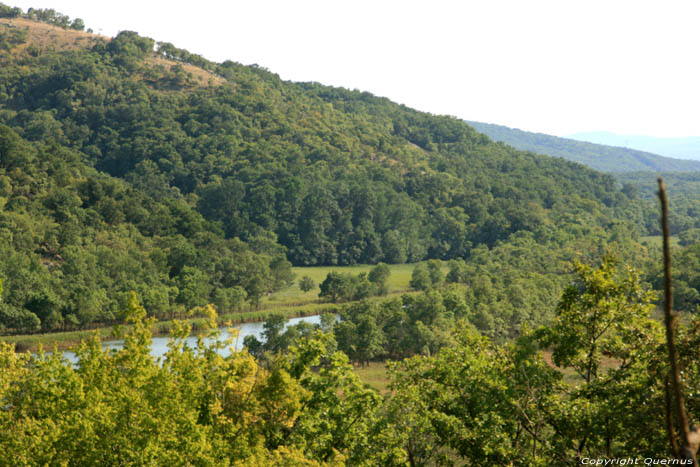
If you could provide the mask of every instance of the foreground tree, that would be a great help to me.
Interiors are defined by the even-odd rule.
[[[557,456],[549,442],[552,431],[544,419],[544,408],[555,400],[555,390],[560,389],[560,375],[541,360],[531,339],[522,339],[514,345],[498,346],[463,323],[460,331],[455,332],[456,346],[442,349],[436,357],[413,357],[391,367],[393,395],[385,410],[390,426],[385,435],[396,447],[387,463],[391,465],[466,465],[482,466],[503,465],[551,465]]]
[[[151,337],[144,310],[133,295],[126,314],[134,328],[125,338],[124,348],[118,351],[103,350],[98,338],[82,344],[76,353],[80,360],[75,366],[63,359],[58,351],[49,356],[41,351],[37,357],[15,354],[10,345],[0,344],[0,465],[252,465],[338,465],[346,459],[370,460],[367,424],[372,421],[373,408],[379,404],[377,394],[361,385],[344,355],[333,352],[332,337],[318,333],[298,342],[286,355],[274,357],[264,369],[246,352],[234,352],[225,358],[218,352],[232,343],[217,339],[216,314],[210,305],[199,310],[197,314],[206,316],[211,330],[200,336],[194,349],[184,339],[192,329],[177,321],[167,354],[159,362],[150,355]]]
[[[657,455],[665,450],[663,439],[663,405],[658,396],[659,381],[650,377],[650,367],[658,367],[663,343],[660,324],[651,318],[655,294],[642,286],[637,272],[631,269],[619,273],[614,258],[607,255],[596,269],[578,262],[574,263],[575,281],[564,291],[552,325],[537,332],[540,342],[552,351],[552,359],[557,366],[574,370],[582,380],[563,395],[562,402],[550,412],[550,422],[559,429],[553,440],[558,450],[579,460],[586,456],[603,455],[607,456],[622,455],[633,447],[639,454]],[[636,415],[644,413],[650,422],[640,424]],[[631,400],[641,403],[633,412],[629,410]]]

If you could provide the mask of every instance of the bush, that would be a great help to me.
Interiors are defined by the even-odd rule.
[[[410,282],[410,285],[413,289],[426,291],[431,288],[432,284],[429,272],[427,268],[424,264],[420,264],[414,268]]]
[[[316,284],[311,277],[307,276],[305,276],[299,281],[299,285],[300,289],[304,292],[307,292],[311,290],[316,287]]]

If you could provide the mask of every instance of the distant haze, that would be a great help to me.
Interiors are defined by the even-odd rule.
[[[246,64],[256,63],[290,81],[309,81],[367,91],[423,111],[488,122],[559,136],[593,130],[671,137],[700,135],[700,121],[695,117],[700,104],[700,62],[697,58],[697,46],[700,42],[700,1],[684,0],[670,2],[626,0],[562,1],[558,0],[438,1],[396,0],[299,0],[216,1],[180,2],[125,0],[118,2],[97,2],[90,0],[2,0],[18,7],[53,8],[70,16],[84,18],[86,26],[110,36],[125,28],[218,61],[229,59]]]
[[[621,147],[617,145],[607,145],[553,136],[540,133],[534,133],[499,125],[471,121],[467,123],[493,140],[505,143],[521,150],[530,151],[555,157],[559,157],[586,165],[594,169],[612,173],[635,172],[700,172],[700,161],[665,157],[645,151]]]
[[[567,136],[571,139],[605,145],[629,148],[675,158],[686,159],[700,160],[700,137],[696,136],[680,138],[664,138],[636,135],[619,134],[608,132],[587,132],[583,133],[577,133]]]

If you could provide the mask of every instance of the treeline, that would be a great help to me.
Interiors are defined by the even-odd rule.
[[[562,138],[540,133],[535,133],[493,124],[467,121],[476,130],[485,134],[495,141],[502,142],[521,150],[562,158],[583,164],[591,168],[602,171],[623,174],[630,172],[640,172],[645,171],[649,175],[653,173],[677,171],[691,173],[700,170],[700,161],[672,158],[624,147],[592,143],[566,138]]]
[[[678,237],[684,246],[696,243],[700,236],[697,232],[700,232],[700,174],[696,173],[669,172],[656,174],[645,172],[635,172],[626,174],[619,174],[618,178],[630,195],[638,198],[637,204],[643,207],[644,213],[644,226],[649,235],[660,235],[660,227],[654,210],[658,208],[657,189],[657,178],[662,175],[669,194],[669,226],[671,234]]]
[[[204,219],[175,188],[154,197],[126,182],[99,172],[84,163],[82,153],[55,143],[27,142],[6,126],[0,126],[0,258],[0,279],[4,279],[4,293],[0,294],[0,331],[4,333],[25,333],[83,328],[90,325],[124,322],[120,314],[131,291],[137,292],[152,315],[162,319],[173,317],[195,306],[214,303],[224,312],[257,305],[263,294],[289,285],[293,279],[291,264],[285,258],[283,249],[267,236],[251,238],[249,243],[225,238],[220,226]]]
[[[158,67],[148,63],[155,41],[124,31],[109,43],[96,45],[91,49],[6,59],[0,72],[0,120],[29,140],[51,142],[80,151],[94,167],[149,191],[153,197],[177,188],[206,220],[219,224],[226,237],[248,240],[263,235],[274,236],[286,249],[288,260],[297,265],[372,264],[467,257],[480,243],[490,246],[516,232],[529,231],[567,216],[573,206],[590,201],[597,210],[617,209],[624,214],[629,199],[616,188],[615,179],[567,162],[517,151],[491,142],[459,120],[417,112],[368,94],[310,84],[286,83],[267,71],[230,62],[204,66],[229,81],[217,87],[190,86],[183,69]],[[189,56],[161,43],[161,54],[184,61]]]
[[[51,9],[29,8],[26,13],[21,8],[13,7],[0,3],[0,18],[22,18],[42,22],[67,29],[83,31],[85,27],[84,21],[78,17],[72,20],[68,16]]]
[[[378,295],[384,295],[388,292],[387,281],[390,275],[390,268],[385,264],[381,263],[371,269],[369,273],[361,273],[357,275],[346,273],[341,273],[334,271],[330,272],[319,286],[320,290],[319,295],[320,298],[325,298],[333,302],[344,301],[355,301]],[[304,285],[300,281],[300,287]]]
[[[561,284],[562,264],[584,251],[599,255],[608,247],[628,256],[645,252],[635,241],[633,223],[644,215],[630,204],[630,193],[618,190],[615,179],[567,162],[525,153],[492,142],[457,119],[420,113],[369,94],[310,84],[287,83],[263,69],[226,62],[207,67],[228,81],[220,86],[198,86],[177,64],[169,69],[151,62],[155,41],[126,30],[109,42],[99,42],[90,49],[0,57],[0,122],[8,145],[2,157],[8,161],[2,168],[4,203],[0,215],[27,227],[8,226],[4,248],[11,260],[0,265],[5,282],[3,332],[55,331],[117,321],[128,291],[137,291],[151,313],[163,319],[180,310],[211,303],[226,311],[257,304],[263,295],[291,283],[290,265],[404,263],[428,259],[465,259],[474,280],[472,307],[482,309],[484,333],[511,335],[521,322],[542,323],[559,289],[537,293],[523,271],[536,271],[542,285]],[[327,294],[334,300],[356,300],[383,292],[369,278],[338,278]],[[187,55],[161,44],[162,52],[184,61]],[[509,261],[508,275],[493,272]]]
[[[103,351],[97,339],[78,348],[79,362],[74,366],[57,355],[17,355],[6,343],[0,346],[0,464],[43,464],[354,465],[469,465],[478,466],[511,465],[566,466],[586,459],[635,457],[660,459],[671,457],[667,419],[665,337],[658,321],[651,318],[653,294],[640,283],[638,274],[606,257],[598,267],[575,263],[574,279],[561,296],[551,324],[524,333],[514,341],[499,343],[478,334],[465,319],[454,321],[450,331],[436,335],[436,320],[465,307],[452,305],[451,293],[430,291],[387,304],[388,313],[374,313],[370,304],[351,305],[340,320],[324,318],[320,327],[302,325],[283,330],[283,318],[266,324],[264,344],[246,339],[257,359],[245,351],[219,355],[228,344],[200,339],[195,349],[183,343],[191,329],[178,325],[163,359],[152,359],[146,312],[132,298],[125,312],[134,326],[121,351]],[[697,413],[700,382],[697,320],[693,318],[680,326],[678,347],[688,413]],[[383,396],[361,384],[339,347],[351,349],[353,361],[366,362],[375,347],[407,359],[389,364],[390,390]],[[386,340],[377,343],[375,320],[385,320]],[[212,307],[204,310],[212,327],[217,325]],[[345,342],[354,329],[361,340]]]

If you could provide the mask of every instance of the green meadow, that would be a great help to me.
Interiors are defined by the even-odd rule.
[[[370,362],[369,365],[363,366],[354,366],[354,372],[358,375],[362,382],[366,384],[370,387],[378,391],[382,394],[389,392],[389,387],[390,381],[387,374],[386,362]]]
[[[219,322],[222,325],[265,320],[271,314],[282,314],[290,318],[317,314],[328,311],[337,312],[343,304],[335,304],[319,299],[319,285],[331,271],[335,271],[352,274],[369,273],[374,265],[356,265],[350,266],[294,267],[295,279],[291,287],[265,296],[257,309],[246,305],[242,311],[234,312],[220,313]],[[96,333],[103,339],[108,338],[112,335],[112,327],[103,327],[98,329],[27,335],[1,336],[0,341],[15,343],[17,351],[36,350],[41,345],[46,348],[56,345],[58,349],[67,349],[90,337]],[[391,272],[388,282],[389,295],[411,292],[409,283],[415,264],[389,265]],[[152,329],[153,335],[167,335],[172,327],[173,322],[169,320],[155,323]],[[316,285],[311,291],[303,292],[299,287],[299,280],[305,276],[310,276]],[[201,318],[189,319],[195,332],[200,326]],[[121,328],[128,329],[128,325]]]
[[[263,298],[261,302],[263,308],[280,308],[318,303],[319,285],[326,277],[329,272],[336,271],[356,275],[362,273],[368,273],[375,265],[354,265],[352,266],[329,266],[295,267],[291,268],[296,276],[293,285],[288,288],[269,295]],[[414,264],[406,264],[388,265],[391,271],[387,284],[389,291],[389,295],[411,291],[409,284],[412,272],[416,265],[421,263]],[[299,281],[306,276],[310,277],[315,282],[315,287],[306,293],[299,288]]]

